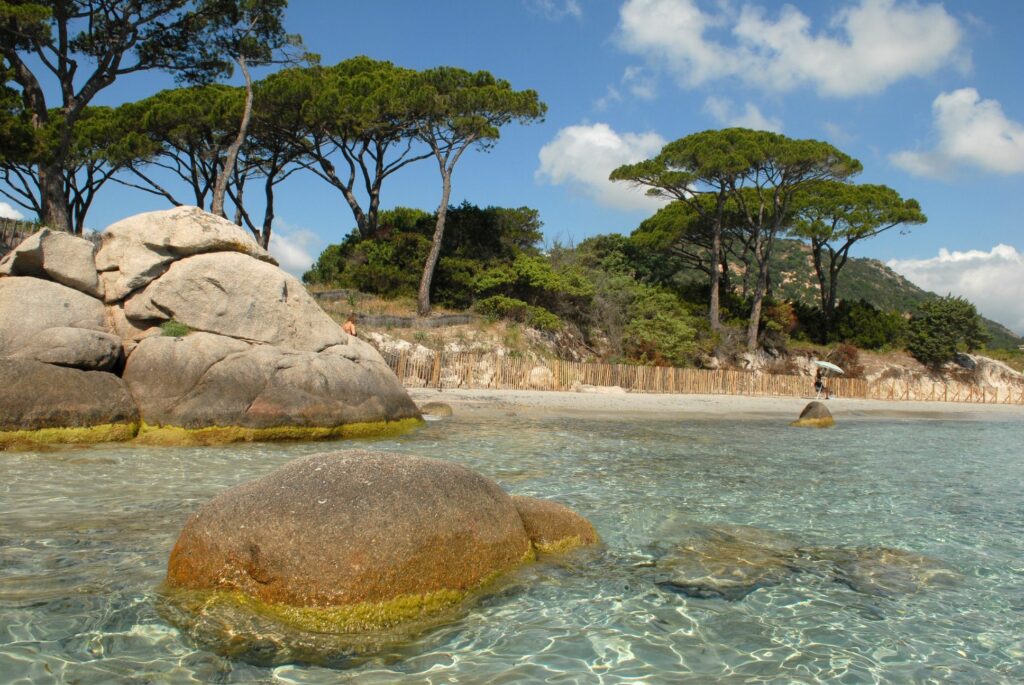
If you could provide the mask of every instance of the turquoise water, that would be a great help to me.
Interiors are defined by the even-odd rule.
[[[828,683],[1024,683],[1024,426],[1020,422],[869,420],[843,422],[831,431],[795,429],[769,421],[734,422],[458,416],[371,446],[458,461],[496,479],[510,492],[560,499],[591,519],[603,537],[603,548],[531,565],[456,621],[364,659],[334,659],[330,667],[304,664],[265,666],[203,650],[161,617],[157,591],[175,538],[188,514],[223,488],[259,476],[290,459],[345,444],[259,445],[191,449],[111,447],[0,455],[0,683],[216,682],[221,683],[700,683]],[[946,572],[941,583],[922,583],[883,593],[838,580],[836,567],[818,561],[735,600],[692,596],[665,581],[665,561],[698,531],[734,529],[750,525],[803,550],[896,549],[923,556]]]

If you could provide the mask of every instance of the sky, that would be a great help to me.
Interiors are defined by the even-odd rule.
[[[702,130],[739,126],[777,131],[791,137],[826,140],[863,163],[857,182],[885,184],[919,201],[930,221],[901,234],[897,229],[857,246],[855,255],[880,259],[925,289],[968,297],[985,314],[1024,335],[1024,244],[1020,198],[1024,196],[1024,2],[1001,0],[794,0],[504,0],[500,2],[395,0],[374,2],[290,0],[285,25],[328,65],[361,54],[417,69],[443,65],[489,71],[520,89],[535,89],[549,108],[543,123],[506,127],[492,151],[467,153],[454,171],[452,203],[537,208],[549,243],[575,244],[596,233],[628,233],[660,206],[641,191],[606,181],[613,167],[654,156],[665,143]],[[299,275],[327,244],[340,241],[355,223],[340,193],[309,173],[296,175],[280,186],[272,251],[286,268]],[[424,160],[386,181],[381,204],[436,210],[441,188],[436,165]],[[132,213],[162,208],[152,196],[111,186],[102,193],[87,223],[98,229]],[[121,80],[101,93],[96,104],[120,104],[174,85],[169,75],[147,74]]]

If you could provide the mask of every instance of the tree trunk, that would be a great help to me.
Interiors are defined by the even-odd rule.
[[[427,316],[430,311],[430,289],[435,268],[439,257],[445,226],[446,215],[451,189],[451,174],[442,167],[443,185],[442,197],[437,212],[437,220],[432,240],[431,249],[425,264],[418,292],[417,312],[419,316]]]
[[[747,348],[749,352],[755,351],[757,347],[760,319],[763,301],[767,287],[769,266],[768,261],[768,257],[766,254],[763,260],[759,260],[758,277],[754,289],[751,313],[748,325],[747,338]]]
[[[721,223],[720,216],[713,228],[711,263],[710,299],[709,304],[709,321],[712,332],[720,329],[720,291],[722,254],[721,239]]]
[[[39,218],[41,224],[55,230],[72,232],[69,204],[64,194],[63,171],[59,164],[39,164],[38,173],[41,214]]]
[[[253,102],[253,93],[251,77],[244,57],[238,56],[236,60],[244,77],[246,90],[243,113],[238,134],[228,149],[224,166],[217,177],[210,212],[226,218],[224,210],[224,200],[228,183],[233,173],[239,152],[246,138],[250,120]]]
[[[268,174],[265,185],[265,211],[262,230],[259,242],[264,249],[269,249],[269,245],[272,228],[272,224],[274,217],[274,204],[273,175]]]

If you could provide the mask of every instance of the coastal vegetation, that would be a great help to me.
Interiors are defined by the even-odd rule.
[[[862,163],[828,142],[740,128],[694,132],[669,143],[654,157],[616,168],[609,178],[670,202],[651,217],[619,234],[593,236],[576,245],[544,244],[537,210],[450,203],[455,167],[468,150],[491,150],[506,126],[542,121],[547,109],[538,94],[485,72],[442,66],[418,70],[359,55],[325,66],[283,27],[284,0],[151,0],[135,4],[106,0],[90,3],[0,1],[4,22],[0,28],[3,82],[0,88],[0,193],[48,226],[83,235],[98,193],[109,183],[125,185],[175,206],[192,203],[244,226],[264,249],[270,246],[277,186],[295,175],[316,176],[341,195],[352,216],[337,227],[341,241],[327,247],[305,277],[310,285],[346,288],[387,298],[415,297],[417,315],[426,316],[436,304],[450,310],[471,310],[574,341],[597,359],[667,365],[729,364],[757,351],[784,352],[791,343],[848,344],[864,349],[908,349],[927,365],[941,365],[955,354],[987,344],[1012,356],[1021,339],[991,323],[986,333],[945,336],[928,304],[939,297],[915,289],[876,263],[849,256],[854,246],[893,228],[907,230],[928,220],[918,203],[885,186],[854,182]],[[433,160],[441,180],[437,208],[383,208],[387,181],[411,165]],[[114,107],[93,104],[99,93],[125,75],[155,70],[171,72],[182,86]],[[60,84],[59,102],[48,100],[39,80],[44,75]],[[975,310],[964,301],[965,326],[981,331]],[[249,69],[274,64],[283,68],[255,80]],[[217,83],[236,71],[244,77],[244,87]]]

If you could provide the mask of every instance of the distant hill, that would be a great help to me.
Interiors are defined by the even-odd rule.
[[[839,299],[856,300],[863,299],[881,309],[911,313],[924,301],[939,298],[937,294],[923,290],[876,259],[864,258],[851,258],[840,273],[838,295]],[[774,292],[777,297],[816,306],[821,303],[809,245],[796,240],[784,239],[776,242],[772,262],[772,273]],[[989,348],[1016,349],[1024,340],[1003,325],[982,317],[991,337]]]

